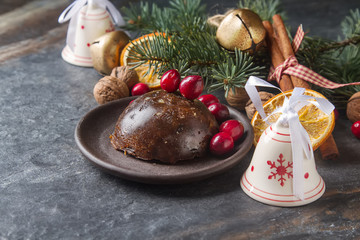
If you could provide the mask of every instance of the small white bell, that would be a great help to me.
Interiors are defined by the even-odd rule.
[[[293,171],[292,150],[289,127],[283,126],[278,122],[266,128],[259,140],[249,167],[243,175],[240,182],[241,187],[247,195],[256,200],[263,203],[276,206],[291,207],[304,205],[313,202],[322,196],[325,190],[325,184],[322,178],[317,172],[314,159],[307,159],[304,154],[302,163],[303,167],[304,195],[304,200],[300,199],[293,194]]]
[[[67,35],[67,44],[64,48],[61,54],[64,60],[74,65],[86,67],[92,67],[93,65],[90,50],[90,46],[93,41],[106,33],[114,31],[115,27],[108,10],[111,12],[112,16],[117,24],[123,24],[124,22],[120,14],[112,4],[107,0],[76,0],[68,8],[63,11],[59,18],[59,23],[63,23],[70,19]]]
[[[277,122],[269,126],[262,134],[256,148],[250,165],[241,178],[240,184],[245,193],[254,199],[266,204],[287,207],[300,206],[313,202],[322,196],[325,190],[325,183],[317,171],[310,139],[308,134],[299,121],[298,111],[303,107],[311,103],[328,115],[333,111],[334,107],[327,99],[304,95],[305,88],[294,88],[289,99],[285,96],[283,105],[267,115],[266,115],[256,88],[256,86],[268,87],[280,89],[261,79],[251,76],[246,83],[245,88],[253,103],[263,120],[270,124],[267,120],[268,117],[276,113],[282,113]]]

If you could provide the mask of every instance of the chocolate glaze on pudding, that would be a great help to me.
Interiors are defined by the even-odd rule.
[[[113,135],[111,135],[111,142],[115,149],[122,150],[127,154],[133,155],[137,158],[145,160],[158,160],[168,163],[175,163],[181,160],[187,160],[203,156],[207,150],[212,136],[218,132],[218,125],[214,117],[203,103],[197,100],[189,100],[179,95],[161,90],[150,92],[137,98],[124,110],[117,121]]]

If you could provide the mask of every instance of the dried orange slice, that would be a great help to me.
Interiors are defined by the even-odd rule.
[[[335,124],[334,111],[329,116],[312,104],[310,103],[298,111],[300,121],[303,126],[309,135],[312,146],[314,150],[316,149],[329,137],[333,130]],[[253,127],[254,131],[254,144],[256,145],[262,133],[268,126],[268,124],[264,122],[258,112],[256,112],[253,117],[251,123]],[[266,115],[268,115],[283,104],[284,98],[284,94],[280,93],[269,100],[263,105]],[[323,95],[315,91],[308,89],[307,88],[304,94],[307,95],[320,98],[325,98]],[[277,113],[267,118],[271,124],[276,122],[279,117],[280,117],[281,113]],[[293,91],[292,90],[284,92],[287,97],[290,97]]]
[[[147,46],[147,42],[152,41],[156,35],[158,35],[161,33],[152,33],[140,37],[134,40],[133,40],[125,46],[121,54],[120,58],[120,62],[121,66],[134,66],[139,63],[138,62],[137,60],[131,58],[131,55],[135,54],[134,53],[134,46],[139,45],[143,46]],[[160,88],[160,77],[157,72],[153,66],[151,68],[149,72],[149,65],[148,63],[144,63],[139,66],[133,69],[137,72],[139,79],[139,81],[146,84],[152,89],[156,89]]]

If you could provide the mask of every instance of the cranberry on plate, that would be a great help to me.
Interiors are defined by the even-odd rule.
[[[215,134],[211,140],[210,143],[210,151],[212,154],[220,156],[230,152],[234,147],[234,141],[233,139],[228,133],[224,132],[220,132],[216,134]]]
[[[242,124],[237,120],[232,119],[224,122],[220,125],[219,131],[228,133],[233,139],[235,141],[239,140],[243,135],[244,133],[244,128]]]
[[[213,103],[209,105],[208,108],[210,111],[215,117],[219,124],[226,120],[229,119],[230,115],[229,110],[226,106],[220,103]]]
[[[204,95],[200,95],[202,96],[198,97],[198,100],[205,104],[206,106],[207,107],[213,103],[218,103],[220,102],[218,98],[215,96],[211,94],[206,94]]]

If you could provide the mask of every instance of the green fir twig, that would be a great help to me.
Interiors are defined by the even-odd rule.
[[[234,93],[236,88],[243,88],[247,80],[251,76],[256,76],[261,77],[260,72],[264,67],[260,66],[256,66],[253,61],[253,57],[250,56],[246,53],[244,53],[237,49],[235,49],[235,61],[232,57],[228,57],[226,62],[221,63],[217,64],[213,72],[213,78],[218,81],[214,83],[209,87],[209,92],[224,88],[225,92],[225,96],[227,97],[229,90],[232,89]]]
[[[358,8],[354,10],[350,10],[350,14],[341,23],[343,38],[339,37],[339,41],[332,41],[320,38],[306,37],[299,52],[297,53],[297,57],[300,63],[308,67],[328,79],[334,82],[344,84],[360,81],[360,68],[358,67],[360,63],[360,12]],[[352,95],[360,90],[360,85],[353,85],[351,86],[343,87],[332,90],[313,86],[314,89],[322,93],[334,103],[337,108],[342,109],[346,108],[347,101]]]
[[[145,64],[156,69],[160,75],[169,69],[178,69],[182,75],[197,74],[203,76],[209,91],[224,89],[225,93],[236,87],[242,87],[249,76],[254,75],[263,77],[270,62],[268,55],[264,52],[251,56],[238,50],[230,52],[222,48],[216,41],[216,29],[207,25],[206,5],[201,4],[201,0],[171,0],[168,7],[160,8],[155,3],[151,4],[141,2],[139,6],[131,3],[129,8],[123,8],[124,17],[127,22],[125,28],[142,34],[153,32],[167,33],[164,35],[160,34],[151,40],[133,48],[134,50],[129,57],[134,63],[133,67]],[[354,9],[341,23],[343,37],[336,41],[310,36],[305,37],[301,47],[296,55],[300,63],[312,69],[332,81],[340,83],[346,83],[360,81],[360,25],[360,9]],[[240,0],[237,7],[250,9],[259,14],[263,20],[270,20],[274,14],[280,14],[284,17],[285,13],[281,8],[281,0]],[[340,104],[345,104],[350,95],[360,90],[358,86],[352,86],[331,90],[323,89],[313,85],[313,88],[321,92],[330,99]]]

